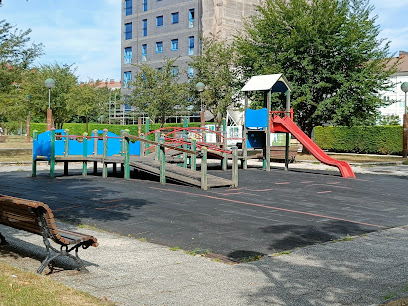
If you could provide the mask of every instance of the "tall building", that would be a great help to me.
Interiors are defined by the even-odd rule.
[[[381,98],[385,101],[393,103],[388,106],[380,108],[380,112],[384,115],[394,115],[398,116],[401,124],[403,120],[403,115],[405,112],[404,106],[405,104],[405,94],[401,88],[401,84],[408,81],[408,52],[400,51],[398,57],[394,58],[390,61],[389,66],[390,66],[398,62],[397,67],[397,72],[393,74],[390,78],[390,82],[392,83],[392,87],[390,90],[386,91],[380,93]]]
[[[148,63],[154,67],[160,68],[165,58],[178,58],[175,65],[193,75],[193,69],[187,65],[191,55],[200,54],[201,48],[200,37],[209,35],[210,33],[217,34],[220,39],[229,39],[242,27],[243,19],[255,13],[255,5],[259,4],[261,0],[122,0],[122,57],[121,66],[123,87],[126,94],[126,85],[132,78],[137,70],[132,64]],[[177,67],[174,72],[177,73]]]

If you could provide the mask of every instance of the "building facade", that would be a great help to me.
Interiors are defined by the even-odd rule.
[[[210,33],[216,34],[221,39],[231,39],[243,25],[243,19],[257,12],[255,6],[262,0],[122,0],[122,49],[121,66],[123,90],[126,94],[127,83],[132,80],[137,70],[136,65],[145,63],[160,69],[165,58],[177,58],[175,71],[187,71],[191,76],[195,72],[188,65],[190,57],[201,53],[201,37],[210,35]]]
[[[394,65],[398,60],[397,68],[397,72],[390,77],[390,80],[392,84],[392,88],[390,90],[380,93],[382,99],[386,101],[392,103],[385,107],[380,108],[381,114],[387,116],[391,115],[395,115],[399,117],[401,126],[403,121],[403,115],[405,112],[404,106],[405,104],[405,93],[401,89],[401,84],[408,81],[408,52],[400,51],[399,57],[392,59],[389,65]]]

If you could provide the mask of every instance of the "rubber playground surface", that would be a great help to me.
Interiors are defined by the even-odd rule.
[[[173,184],[162,185],[155,181],[138,179],[124,180],[123,178],[94,176],[82,177],[79,170],[71,171],[69,176],[62,176],[62,171],[57,171],[57,179],[51,180],[47,172],[39,172],[37,178],[32,178],[30,172],[16,172],[0,173],[1,193],[44,202],[50,206],[56,218],[78,224],[85,224],[123,235],[146,239],[151,242],[171,247],[220,254],[233,259],[253,256],[259,254],[270,254],[336,239],[349,235],[356,235],[408,224],[408,207],[406,201],[408,177],[357,174],[357,179],[345,179],[340,177],[338,172],[295,170],[287,171],[276,169],[266,172],[256,168],[239,171],[239,188],[216,188],[204,191],[198,188]],[[212,174],[229,178],[232,171],[208,170]]]

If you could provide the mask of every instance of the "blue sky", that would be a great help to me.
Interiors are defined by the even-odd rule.
[[[0,9],[0,19],[5,19],[12,24],[23,30],[31,28],[32,32],[31,37],[33,41],[44,44],[44,55],[36,62],[41,64],[58,62],[72,64],[77,67],[77,73],[81,81],[86,81],[90,79],[112,79],[120,80],[121,48],[120,44],[121,30],[121,0],[3,0],[3,5]],[[391,41],[391,52],[396,54],[400,50],[408,51],[408,0],[371,0],[371,4],[375,6],[374,13],[378,15],[377,24],[379,24],[382,30],[381,36]]]

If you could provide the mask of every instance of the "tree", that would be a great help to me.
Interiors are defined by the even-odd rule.
[[[86,83],[88,84],[82,84],[75,86],[71,89],[67,95],[67,109],[69,113],[75,113],[79,116],[84,116],[86,125],[86,132],[88,133],[89,116],[94,113],[99,109],[99,99],[98,92],[93,83],[92,84]]]
[[[179,83],[179,76],[178,67],[174,66],[176,59],[166,59],[162,68],[158,69],[154,68],[147,64],[138,65],[139,70],[134,79],[134,81],[129,83],[130,87],[134,87],[131,93],[126,100],[132,105],[136,106],[140,112],[145,112],[150,117],[159,119],[162,127],[164,125],[166,117],[175,115],[184,109],[188,100],[188,96],[187,83]]]
[[[8,23],[4,20],[0,20],[0,119],[11,120],[20,119],[27,114],[27,109],[25,101],[25,97],[20,89],[22,83],[26,72],[30,67],[34,60],[42,54],[42,44],[29,44],[30,40],[29,35],[32,30],[20,31]]]
[[[27,75],[26,80],[22,86],[25,94],[30,96],[29,103],[30,110],[33,116],[36,121],[45,121],[47,108],[48,108],[48,96],[49,92],[44,83],[46,79],[51,78],[55,80],[55,87],[51,89],[51,107],[55,124],[57,128],[62,128],[62,124],[69,121],[74,113],[72,109],[68,109],[67,105],[71,95],[71,91],[77,86],[77,76],[74,74],[75,70],[71,65],[54,63],[56,64],[42,65],[39,68],[31,69]]]
[[[190,83],[193,87],[197,82],[203,82],[206,86],[201,95],[205,109],[209,110],[214,116],[217,128],[222,124],[222,118],[226,117],[228,108],[238,101],[238,76],[237,71],[234,67],[234,50],[232,46],[223,41],[219,41],[215,35],[203,39],[203,50],[201,55],[193,56],[189,65],[194,68],[196,72]],[[192,88],[194,94],[197,95],[196,89]]]
[[[236,38],[236,46],[238,54],[237,66],[241,67],[241,73],[246,79],[253,75],[283,73],[293,85],[292,104],[295,110],[295,117],[302,130],[310,135],[314,126],[329,123],[349,126],[377,115],[377,110],[383,102],[378,97],[379,92],[388,88],[387,78],[394,72],[394,67],[386,69],[387,58],[389,54],[389,43],[377,38],[380,30],[376,23],[376,17],[370,17],[374,7],[366,0],[266,0],[263,5],[258,7],[259,14],[246,21],[244,34]]]

